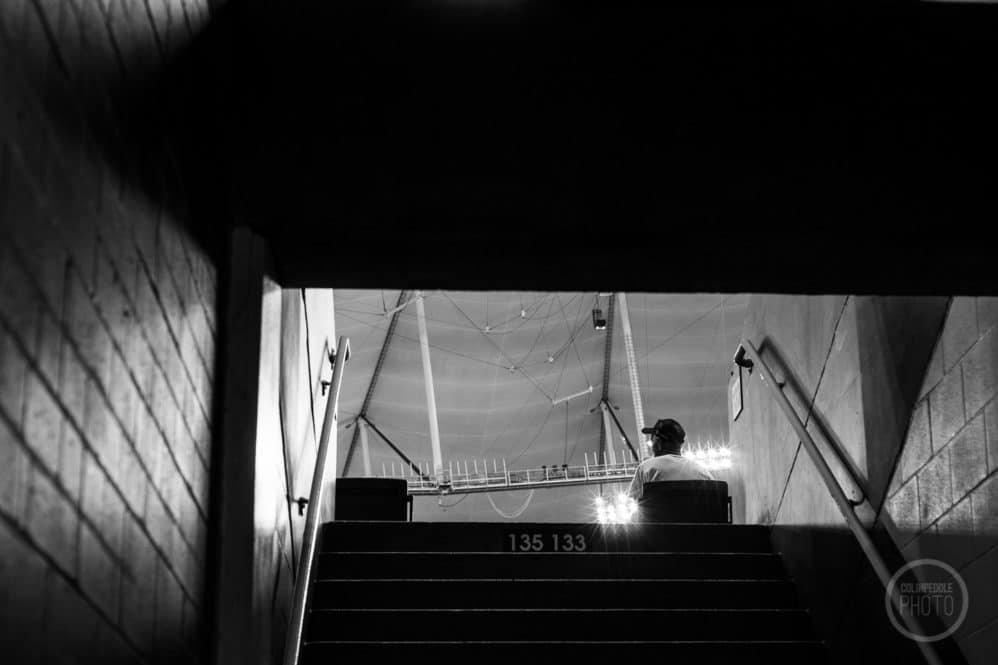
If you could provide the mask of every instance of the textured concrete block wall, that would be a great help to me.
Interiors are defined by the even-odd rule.
[[[184,230],[187,220],[173,211],[184,208],[179,177],[167,160],[154,167],[173,204],[169,212],[105,156],[117,122],[111,100],[122,81],[146,76],[186,43],[208,18],[207,3],[196,0],[4,0],[0,5],[0,543],[0,652],[8,662],[195,662],[206,611],[204,589],[216,334],[216,271],[212,260]]]
[[[908,560],[929,557],[947,562],[962,574],[971,592],[967,619],[954,636],[971,665],[994,662],[994,648],[998,643],[998,508],[998,298],[954,298],[911,419],[904,448],[895,470],[885,508],[886,520],[893,524],[892,535]]]

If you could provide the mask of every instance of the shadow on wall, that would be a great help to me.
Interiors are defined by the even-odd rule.
[[[792,526],[774,526],[773,533],[774,546],[787,560],[808,561],[813,573],[794,577],[802,604],[810,610],[814,624],[821,629],[822,638],[829,645],[829,663],[883,663],[886,656],[898,663],[924,663],[916,642],[900,633],[892,624],[887,613],[885,590],[851,532],[847,528]],[[973,608],[989,601],[995,592],[987,587],[972,587],[969,591],[969,613],[962,626],[954,635],[933,644],[944,663],[957,665],[968,662],[983,662],[956,643],[980,627],[974,615]],[[932,550],[936,558],[945,562],[955,562],[955,553],[980,545],[982,539],[970,533],[952,533],[933,537]],[[905,555],[896,548],[883,525],[878,523],[872,533],[879,550],[891,570],[897,570],[906,563]],[[927,634],[939,634],[948,626],[934,616],[926,619],[922,625]]]
[[[0,90],[9,107],[0,116],[0,125],[28,145],[50,147],[74,172],[61,191],[49,193],[56,205],[77,198],[90,201],[108,178],[115,183],[107,191],[125,191],[165,211],[167,218],[182,221],[204,250],[218,258],[224,242],[222,220],[230,219],[224,205],[228,188],[219,186],[225,147],[220,103],[227,90],[223,64],[232,28],[238,21],[243,0],[224,3],[211,0],[168,0],[146,7],[143,3],[49,2],[4,3],[0,10],[0,56],[8,66]],[[46,149],[25,156],[28,161],[51,159]]]
[[[772,338],[764,337],[759,349],[766,357],[775,375],[780,377],[782,389],[798,414],[805,414],[801,420],[812,436],[822,456],[828,461],[840,487],[844,489],[851,500],[860,502],[864,498],[862,488],[869,488],[869,483],[862,470],[850,454],[841,437],[832,429],[829,414],[825,413],[817,401],[803,393],[801,377],[797,375],[773,342]],[[828,405],[828,410],[834,413],[840,403]],[[805,450],[800,450],[797,455],[806,454]],[[857,488],[858,491],[850,492],[850,488]],[[833,460],[838,460],[842,464],[836,464]]]
[[[208,545],[218,332],[216,265],[185,232],[184,201],[181,168],[171,156],[171,136],[152,123],[141,141],[128,128],[142,126],[141,105],[154,106],[149,92],[164,61],[208,20],[207,0],[158,2],[0,2],[0,293],[0,653],[16,662],[136,662],[163,652],[176,662],[197,662],[202,655],[207,611],[205,572]]]
[[[849,499],[859,504],[856,513],[865,524],[873,524],[894,473],[895,462],[904,446],[909,420],[946,313],[947,298],[928,298],[759,296],[750,303],[743,335],[759,346],[788,399]],[[875,578],[814,463],[757,371],[751,375],[742,372],[745,411],[732,425],[732,445],[743,459],[745,521],[772,524],[774,542],[798,585],[804,604],[812,610],[817,631],[828,643],[835,662],[868,662],[868,653],[900,653],[904,662],[921,660],[912,643],[894,630],[886,617],[882,584]],[[886,535],[891,527],[875,526],[891,570],[897,570],[908,559]],[[967,546],[970,530],[938,544],[945,550]],[[947,646],[954,662],[961,662],[959,651]]]

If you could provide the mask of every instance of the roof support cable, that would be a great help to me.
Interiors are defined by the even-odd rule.
[[[537,390],[549,400],[552,399],[541,387],[535,380],[513,361],[495,342],[492,337],[480,328],[475,323],[467,314],[448,294],[443,293],[451,303],[461,314],[499,353],[504,361],[511,363],[506,367],[512,372],[518,372],[532,383]]]
[[[636,450],[623,427],[616,416],[612,407],[606,402],[607,412],[617,427],[617,428],[636,461],[639,461],[638,455]],[[612,437],[608,440],[612,442]]]
[[[408,465],[411,470],[423,480],[431,483],[434,479],[423,471],[404,453],[371,421],[364,417],[363,421]]]
[[[406,298],[407,292],[403,289],[399,294],[396,308],[393,313],[370,381],[360,410],[357,415],[358,419],[367,420],[366,416],[378,382],[388,351],[393,340],[401,311],[399,306],[407,302]],[[359,430],[355,430],[348,448],[341,475],[346,477],[360,436]]]

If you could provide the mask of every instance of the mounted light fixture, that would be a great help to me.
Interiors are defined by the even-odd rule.
[[[589,394],[593,393],[593,386],[589,385],[586,389],[573,394],[558,398],[552,398],[552,406],[554,406],[573,399]]]
[[[601,293],[597,293],[594,302],[592,313],[593,326],[596,331],[602,331],[607,329],[607,319],[600,305],[600,301]]]
[[[592,312],[593,325],[595,330],[600,331],[606,329],[607,321],[600,307],[595,307]]]

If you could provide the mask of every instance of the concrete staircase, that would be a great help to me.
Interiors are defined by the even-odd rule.
[[[772,552],[766,527],[692,524],[602,526],[581,524],[414,523],[338,522],[324,525],[305,634],[304,663],[425,661],[430,660],[483,663],[622,662],[765,664],[825,662],[824,646],[813,638],[808,613],[798,607],[792,582],[786,578],[779,555]]]

